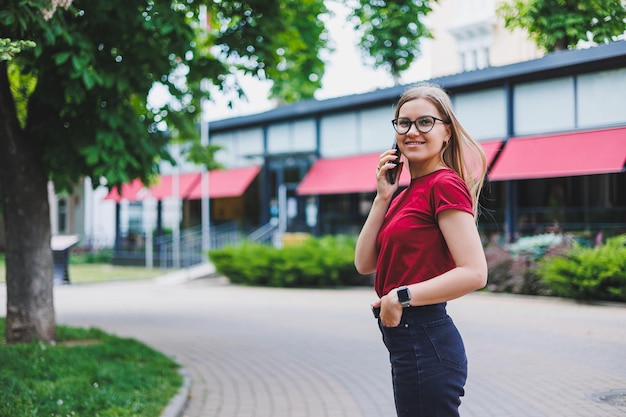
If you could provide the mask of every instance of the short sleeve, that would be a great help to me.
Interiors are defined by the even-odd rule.
[[[444,210],[453,209],[464,211],[474,215],[473,211],[472,196],[466,183],[457,175],[453,172],[449,172],[448,175],[441,175],[433,185],[432,192],[432,197],[433,211],[436,216]]]

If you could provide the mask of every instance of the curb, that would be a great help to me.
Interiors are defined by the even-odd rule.
[[[174,285],[197,279],[213,276],[216,272],[215,266],[209,262],[204,263],[170,272],[155,278],[155,280],[158,284],[167,285]]]
[[[180,368],[179,372],[183,377],[183,384],[176,395],[172,398],[166,407],[161,414],[160,417],[182,417],[188,401],[190,396],[191,378],[188,373],[184,368]]]

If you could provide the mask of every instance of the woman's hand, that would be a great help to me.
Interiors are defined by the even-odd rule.
[[[396,181],[395,184],[390,184],[386,177],[388,171],[395,168],[398,164],[399,167],[397,177],[399,180],[403,165],[396,154],[395,150],[390,149],[382,153],[379,158],[376,174],[377,182],[377,193],[382,199],[387,200],[391,199],[391,198],[397,190],[399,186],[399,181]]]
[[[403,308],[399,301],[395,290],[393,290],[372,304],[372,307],[380,307],[380,319],[384,327],[396,327],[400,324]]]

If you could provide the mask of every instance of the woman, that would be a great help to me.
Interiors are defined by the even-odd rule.
[[[404,92],[397,105],[393,122],[396,141],[405,162],[392,149],[382,153],[377,166],[377,193],[356,244],[355,265],[361,274],[376,273],[375,288],[379,298],[372,306],[379,314],[379,326],[390,357],[396,410],[399,417],[427,417],[457,416],[467,374],[467,361],[461,336],[446,311],[446,302],[485,286],[487,275],[486,261],[476,224],[478,199],[486,169],[484,152],[462,127],[453,112],[449,97],[440,87],[430,84],[421,84]],[[391,201],[398,188],[398,181],[388,181],[387,174],[390,170],[396,180],[407,166],[411,177],[411,184]]]

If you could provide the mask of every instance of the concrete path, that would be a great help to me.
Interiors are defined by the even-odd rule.
[[[180,279],[64,286],[55,286],[55,304],[58,324],[98,327],[120,336],[137,338],[173,357],[183,365],[192,379],[191,398],[182,415],[192,417],[395,417],[387,354],[369,308],[374,296],[370,288],[330,290],[271,289],[233,286],[218,277],[188,281]],[[450,303],[448,309],[464,336],[470,364],[470,373],[462,408],[463,417],[603,417],[626,416],[626,305],[582,305],[567,300],[475,293]],[[6,292],[4,284],[0,289],[0,315],[5,315]]]

